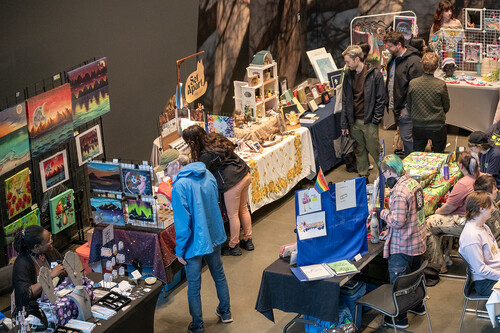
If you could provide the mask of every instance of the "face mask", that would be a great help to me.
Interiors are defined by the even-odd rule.
[[[392,189],[397,182],[397,179],[394,177],[390,177],[386,179],[386,183],[388,187]]]

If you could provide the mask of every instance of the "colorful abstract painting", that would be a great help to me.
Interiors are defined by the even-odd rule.
[[[234,125],[232,117],[213,115],[208,115],[207,119],[208,129],[209,133],[218,133],[223,135],[226,137],[234,137]]]
[[[143,221],[154,222],[153,208],[151,203],[146,201],[138,200],[132,200],[127,200],[128,216],[130,220],[136,220]]]
[[[68,72],[68,76],[71,87],[71,97],[74,116],[74,128],[78,127],[110,111],[110,104],[108,86],[107,58],[102,58],[72,71]]]
[[[30,225],[40,225],[40,212],[38,208],[25,215],[14,222],[4,227],[5,245],[7,245],[13,242],[16,233],[22,229],[23,229]]]
[[[74,202],[73,189],[70,189],[58,195],[57,195],[49,200],[50,215],[51,221],[52,230],[52,234],[56,234],[72,225],[76,223],[75,215]]]
[[[25,104],[25,102],[17,105],[0,112],[0,175],[1,175],[30,160],[30,152],[28,131]]]
[[[496,16],[498,15],[493,11],[485,11],[484,24],[484,29],[488,31],[500,31],[500,16]]]
[[[97,125],[80,134],[75,138],[76,145],[79,164],[80,166],[103,153],[101,133],[99,125]]]
[[[48,158],[43,160],[39,164],[43,193],[50,189],[60,184],[69,179],[69,168],[68,166],[66,150],[64,150],[53,155]]]
[[[122,204],[120,200],[109,198],[100,197],[96,197],[90,199],[92,209],[92,213],[93,219],[95,223],[99,223],[121,225],[125,224],[123,213]]]
[[[122,193],[122,188],[121,177],[119,164],[110,163],[88,162],[87,165],[88,172],[90,185],[90,189],[94,191],[103,192]]]
[[[32,202],[31,191],[30,174],[29,167],[24,169],[13,176],[5,180],[5,191],[8,217],[9,219],[15,216],[31,206]]]
[[[71,103],[71,93],[69,84],[66,84],[31,98],[27,100],[28,130],[31,143],[31,151],[32,157],[36,157],[54,148],[69,139],[73,136],[73,117]]]
[[[123,192],[127,195],[139,195],[152,196],[151,170],[132,169],[122,168]]]

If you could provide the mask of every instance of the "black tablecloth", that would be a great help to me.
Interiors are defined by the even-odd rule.
[[[338,307],[340,287],[348,281],[353,275],[346,276],[307,282],[300,282],[291,271],[289,264],[281,259],[278,259],[265,269],[263,273],[258,297],[255,308],[259,312],[263,314],[268,320],[274,321],[273,308],[288,312],[303,314],[312,316],[319,319],[331,322],[338,322]],[[383,250],[383,242],[376,244],[369,243],[369,253],[363,256],[361,261],[354,263],[358,269],[362,268]]]
[[[320,166],[325,173],[343,160],[336,157],[333,141],[341,136],[340,117],[340,113],[334,114],[335,98],[334,96],[328,104],[314,112],[320,118],[311,124],[301,124],[302,127],[308,128],[311,134],[316,165],[316,169],[318,172]],[[304,114],[310,113],[309,111]]]

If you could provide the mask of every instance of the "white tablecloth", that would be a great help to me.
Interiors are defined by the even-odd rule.
[[[252,181],[249,190],[249,200],[250,211],[253,212],[265,205],[270,203],[282,197],[292,189],[301,179],[306,178],[313,179],[316,173],[311,135],[307,128],[302,127],[295,130],[295,134],[284,138],[283,141],[271,147],[265,148],[262,154],[258,157],[247,162],[251,170]]]
[[[495,316],[500,314],[500,293],[495,290],[494,289],[486,304],[486,308],[492,324],[494,329],[497,326],[495,318]]]

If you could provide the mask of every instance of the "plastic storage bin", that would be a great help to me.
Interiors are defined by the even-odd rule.
[[[356,322],[355,324],[358,329],[361,325],[362,321],[362,306],[358,306],[357,317],[355,314],[355,310],[356,300],[360,299],[366,292],[366,285],[364,282],[360,281],[349,280],[344,286],[340,288],[340,292],[342,301],[349,309],[352,315],[353,319],[356,318]]]

